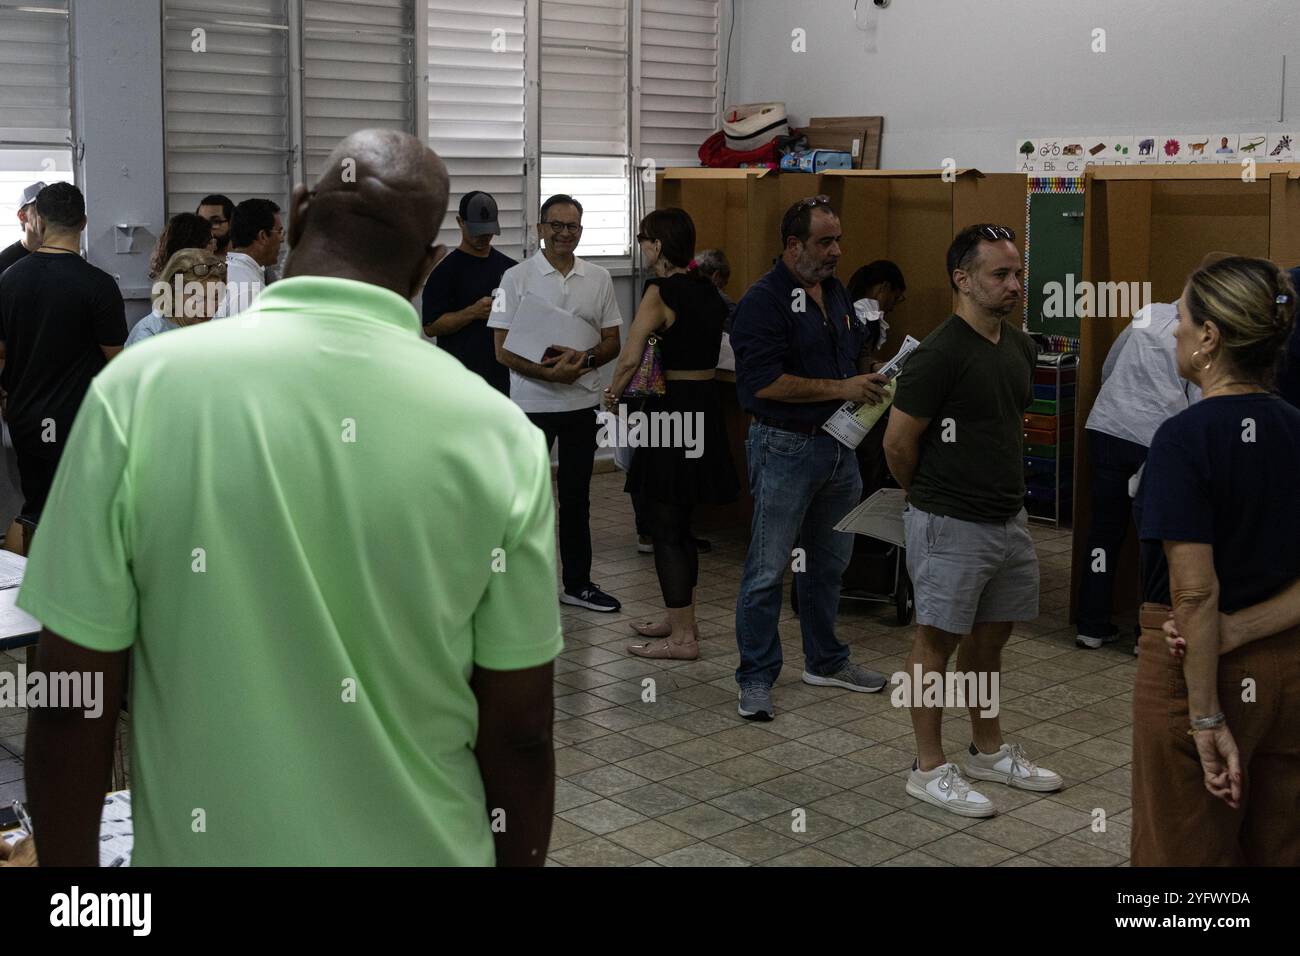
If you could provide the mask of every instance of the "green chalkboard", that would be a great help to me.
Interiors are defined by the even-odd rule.
[[[1031,332],[1078,336],[1081,328],[1076,314],[1050,318],[1042,315],[1048,283],[1058,282],[1064,290],[1067,285],[1067,275],[1073,275],[1076,284],[1082,280],[1084,194],[1079,193],[1043,193],[1030,195],[1029,221],[1030,225],[1027,281],[1028,327]]]

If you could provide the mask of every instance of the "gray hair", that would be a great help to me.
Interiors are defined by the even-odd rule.
[[[696,268],[703,277],[711,278],[715,275],[720,275],[724,281],[730,277],[731,271],[730,265],[725,253],[719,249],[706,249],[697,253],[695,257]]]

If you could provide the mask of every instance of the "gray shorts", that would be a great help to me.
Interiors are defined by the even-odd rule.
[[[1024,508],[1015,517],[1001,523],[978,523],[947,516],[932,515],[908,504],[903,513],[907,553],[907,568],[913,582],[917,622],[956,634],[969,634],[974,624],[984,622],[1020,622],[1036,620],[1039,612],[1039,566]]]

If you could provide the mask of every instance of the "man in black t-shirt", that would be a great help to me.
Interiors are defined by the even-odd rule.
[[[0,251],[0,276],[4,273],[9,267],[38,248],[42,240],[37,224],[35,209],[36,197],[45,186],[44,182],[37,182],[27,187],[23,192],[17,212],[17,217],[25,230],[23,238]]]
[[[461,198],[457,220],[462,236],[459,246],[445,257],[428,279],[422,295],[424,332],[437,338],[437,345],[450,353],[504,394],[509,395],[510,387],[509,369],[496,360],[493,331],[486,325],[495,301],[502,301],[495,294],[504,273],[517,262],[491,247],[492,237],[500,234],[497,204],[492,196],[482,191],[472,191]]]
[[[80,235],[86,224],[84,199],[79,189],[70,183],[56,183],[42,189],[36,200],[36,216],[44,238],[39,248],[0,276],[0,354],[4,362],[0,383],[6,398],[4,413],[12,435],[25,497],[24,515],[39,517],[76,415],[93,378],[122,347],[127,334],[123,299],[112,276],[84,261],[79,254]]]
[[[1032,402],[1037,350],[1028,334],[1005,320],[1019,307],[1023,266],[1011,229],[982,223],[960,231],[948,250],[947,271],[958,301],[957,310],[931,333],[908,359],[900,375],[884,443],[889,468],[908,496],[903,518],[908,567],[915,593],[917,632],[904,671],[910,682],[943,686],[950,656],[957,651],[956,679],[979,695],[978,707],[964,693],[932,704],[918,687],[904,688],[917,742],[917,758],[905,786],[908,794],[963,817],[987,817],[997,812],[992,802],[968,785],[962,775],[1035,792],[1051,792],[1064,786],[1061,776],[1034,764],[1019,745],[1005,743],[998,718],[1001,654],[1015,624],[1038,618],[1039,567],[1023,504],[1022,415]],[[942,746],[942,707],[957,705],[959,696],[971,705],[972,742],[961,766],[947,760]]]

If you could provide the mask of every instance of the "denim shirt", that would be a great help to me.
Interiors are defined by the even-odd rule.
[[[837,400],[813,403],[789,403],[756,397],[758,393],[784,374],[813,379],[845,379],[859,374],[857,361],[868,341],[868,328],[857,318],[845,286],[832,276],[821,282],[825,313],[810,294],[793,295],[802,286],[782,260],[752,285],[738,304],[732,323],[731,343],[736,355],[737,394],[742,409],[767,418],[809,424],[822,424],[842,403]],[[803,311],[794,307],[803,298]]]

